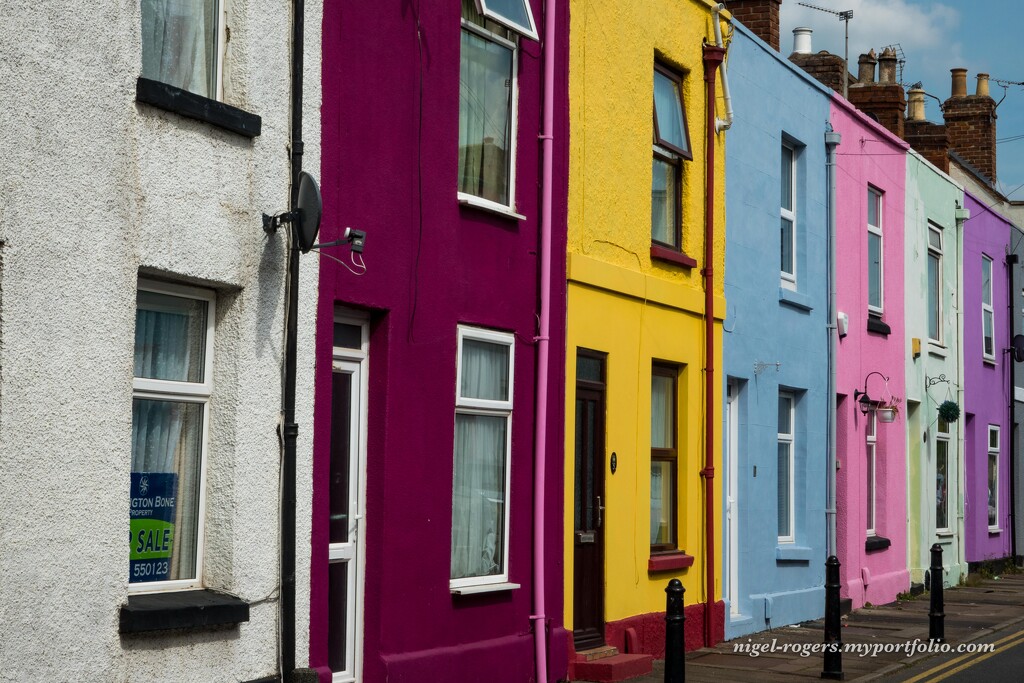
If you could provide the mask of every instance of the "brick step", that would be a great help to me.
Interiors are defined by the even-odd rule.
[[[852,598],[840,598],[840,615],[847,615],[851,614],[852,610]]]
[[[589,661],[575,661],[570,664],[570,680],[596,683],[615,683],[651,673],[653,668],[653,656],[641,654],[617,654],[612,656]]]
[[[616,647],[608,645],[604,645],[598,647],[576,652],[574,658],[575,661],[592,661],[615,656],[620,653]]]

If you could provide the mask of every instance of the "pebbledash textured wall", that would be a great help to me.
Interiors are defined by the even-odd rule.
[[[140,4],[101,0],[86,7],[51,0],[5,8],[0,37],[5,48],[0,84],[7,103],[0,111],[0,243],[3,251],[0,323],[0,506],[4,510],[0,533],[0,657],[3,680],[174,681],[250,680],[274,674],[278,668],[279,447],[277,433],[281,395],[286,250],[283,232],[268,239],[261,230],[260,212],[282,212],[288,205],[289,67],[291,18],[287,3],[230,3],[227,18],[230,34],[225,65],[225,101],[262,117],[262,134],[253,140],[134,101],[141,65]],[[218,297],[207,473],[204,585],[236,595],[251,603],[250,620],[235,628],[120,636],[119,611],[128,598],[129,477],[131,458],[133,353],[137,279],[141,275],[212,289]],[[317,259],[305,256],[302,265],[298,375],[299,491],[310,490],[313,347]],[[320,61],[306,59],[305,167],[319,167]],[[299,553],[298,663],[306,661],[308,554]],[[318,52],[321,2],[306,0],[307,52]],[[300,497],[298,547],[308,547],[309,500]]]

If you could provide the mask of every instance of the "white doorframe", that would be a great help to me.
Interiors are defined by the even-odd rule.
[[[728,593],[730,605],[730,619],[741,616],[739,604],[739,573],[738,550],[739,543],[738,478],[739,461],[738,452],[738,421],[738,387],[736,381],[731,380],[727,381],[727,401],[726,406],[728,471],[727,482],[728,574]]]
[[[349,530],[347,542],[328,544],[329,564],[344,563],[348,564],[346,611],[346,668],[332,673],[332,683],[354,683],[361,679],[363,628],[363,614],[366,522],[365,517],[365,489],[367,444],[368,350],[369,335],[368,322],[364,317],[336,315],[335,322],[360,327],[360,348],[354,348],[335,346],[333,352],[333,373],[350,375],[350,397],[349,481],[348,510]]]

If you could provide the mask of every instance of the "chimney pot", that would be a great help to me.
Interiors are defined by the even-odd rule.
[[[896,82],[896,69],[897,57],[894,48],[886,48],[879,58],[879,75],[878,82],[884,84],[892,84]]]
[[[877,62],[874,51],[870,50],[868,54],[861,54],[858,60],[859,69],[858,72],[858,82],[862,84],[870,84],[874,82],[875,78],[875,66]]]
[[[967,93],[966,86],[966,77],[967,69],[963,68],[953,68],[951,71],[952,78],[951,89],[951,98],[965,97]]]
[[[916,88],[909,91],[908,121],[925,121],[925,112],[925,91],[921,89]]]
[[[989,89],[989,74],[985,73],[979,73],[977,76],[977,84],[976,95],[988,97],[990,96]]]
[[[796,54],[812,54],[812,29],[807,27],[798,27],[793,29],[794,43],[793,52]]]

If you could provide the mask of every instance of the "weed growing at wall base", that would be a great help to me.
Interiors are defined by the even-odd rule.
[[[907,658],[917,654],[980,653],[994,652],[995,644],[975,643],[952,644],[917,640],[895,643],[846,643],[841,645],[836,643],[778,643],[777,639],[767,642],[754,642],[749,638],[746,643],[733,643],[734,653],[745,653],[752,657],[757,657],[764,653],[790,653],[803,657],[837,651],[841,648],[843,653],[856,654],[860,657],[876,657],[882,654],[891,654],[903,652]]]

